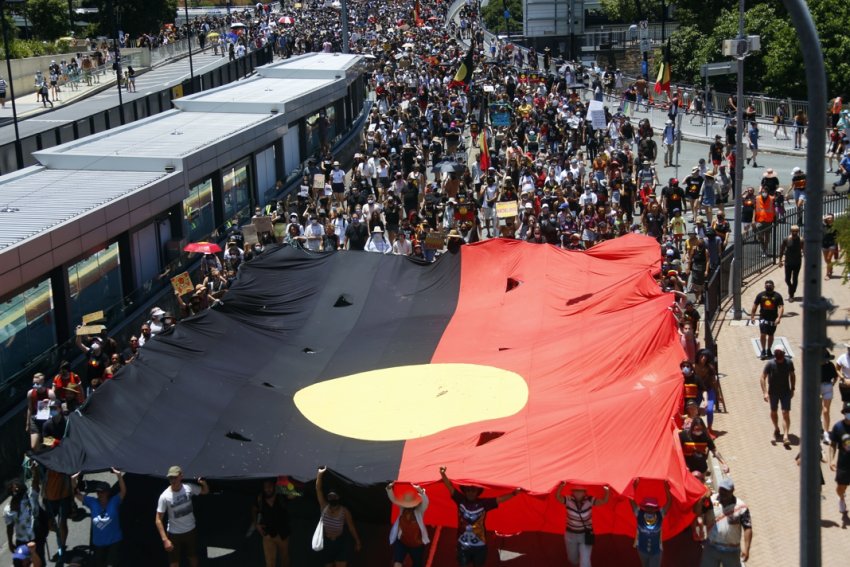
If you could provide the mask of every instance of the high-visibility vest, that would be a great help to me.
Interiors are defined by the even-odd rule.
[[[775,209],[774,198],[769,196],[764,199],[760,194],[756,199],[754,220],[758,223],[770,223],[774,222],[776,213]]]

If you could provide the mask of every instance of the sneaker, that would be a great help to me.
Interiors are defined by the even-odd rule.
[[[831,440],[830,437],[829,432],[825,431],[823,433],[823,443],[827,445],[831,444]]]
[[[839,498],[838,507],[840,513],[842,514],[846,514],[847,512],[847,507],[846,502],[844,498]]]
[[[773,433],[773,436],[775,440],[779,440],[781,437],[782,436],[780,431],[779,429],[775,429]]]
[[[789,435],[784,435],[782,441],[783,446],[788,447],[790,446],[790,440],[788,436]]]

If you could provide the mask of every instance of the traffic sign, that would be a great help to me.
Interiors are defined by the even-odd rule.
[[[728,61],[729,62],[710,63],[701,65],[700,70],[701,76],[704,77],[731,74],[735,72],[737,68],[734,62]]]
[[[641,39],[640,42],[640,50],[642,53],[651,51],[651,41],[648,39]]]

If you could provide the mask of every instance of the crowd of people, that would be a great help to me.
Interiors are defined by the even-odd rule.
[[[725,139],[719,135],[683,180],[665,176],[656,160],[672,165],[670,129],[687,101],[674,91],[663,100],[669,119],[663,126],[632,118],[649,96],[644,78],[625,86],[612,70],[592,69],[502,42],[485,40],[476,3],[468,1],[450,21],[447,3],[381,3],[350,1],[350,51],[365,55],[374,103],[351,167],[344,167],[327,146],[306,164],[300,190],[269,211],[274,229],[249,244],[237,222],[227,231],[223,253],[203,255],[200,282],[190,294],[176,293],[181,318],[198,313],[221,300],[243,264],[278,242],[318,253],[342,249],[408,256],[427,262],[481,239],[502,237],[579,251],[629,233],[642,233],[658,240],[661,266],[657,284],[673,294],[685,358],[681,364],[683,390],[679,436],[688,469],[706,484],[706,497],[695,504],[694,537],[704,542],[702,565],[735,565],[748,558],[752,528],[749,511],[727,475],[730,469],[714,444],[713,419],[719,391],[716,357],[700,343],[700,306],[706,284],[730,241],[731,228],[724,208],[741,199],[744,229],[757,234],[767,255],[767,235],[790,201],[776,171],[767,168],[758,187],[735,188],[735,121],[729,117]],[[31,484],[14,483],[4,517],[16,565],[41,565],[47,533],[38,518],[53,517],[60,557],[66,546],[67,520],[83,488],[98,494],[81,499],[92,512],[97,565],[114,565],[121,532],[109,531],[126,490],[116,469],[117,486],[78,486],[76,478],[33,467]],[[33,450],[61,443],[68,415],[142,351],[144,344],[177,324],[178,317],[157,307],[127,345],[120,345],[106,332],[76,339],[86,364],[80,376],[64,361],[53,379],[37,373],[27,397],[26,429]],[[221,53],[270,44],[281,58],[312,51],[341,51],[343,40],[337,7],[308,3],[274,13],[263,6],[222,17],[202,18],[139,40],[152,48],[190,35]],[[172,566],[184,555],[198,564],[192,499],[209,491],[205,481],[186,484],[177,465],[168,471],[169,484],[156,505],[156,525]],[[779,439],[788,440],[785,380],[793,392],[793,371],[781,366],[784,359],[771,341],[781,317],[781,298],[772,286],[757,298],[765,372],[762,383]],[[443,468],[438,472],[458,508],[458,565],[483,565],[487,554],[486,513],[519,492],[483,499],[479,488],[453,484]],[[566,510],[565,543],[570,564],[589,567],[593,543],[593,507],[607,505],[610,488],[561,484],[555,494]],[[341,505],[338,493],[323,486],[324,469],[317,473],[317,491],[323,526],[313,544],[327,565],[344,566],[361,544],[351,510]],[[408,557],[421,566],[429,537],[425,526],[428,497],[423,488],[389,484],[386,494],[402,510],[389,533],[396,566]],[[288,565],[287,497],[271,479],[257,497],[253,518],[269,567],[281,556]],[[823,425],[842,505],[850,473],[850,365],[844,354],[830,380],[841,382],[844,420],[830,425],[827,408]],[[650,497],[630,501],[637,520],[635,545],[643,566],[661,565],[661,521],[672,501],[668,485],[665,503]],[[792,301],[802,257],[798,226],[780,252]],[[806,197],[806,174],[795,167],[788,180],[799,222]],[[608,103],[601,116],[590,116],[590,100]],[[850,160],[845,153],[840,165],[843,183],[850,177]],[[724,476],[712,480],[711,455],[716,459]],[[777,409],[782,405],[785,432],[779,432]],[[837,254],[831,241],[825,241],[824,251]]]

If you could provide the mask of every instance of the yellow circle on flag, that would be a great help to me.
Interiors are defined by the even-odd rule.
[[[404,366],[370,371],[316,383],[297,392],[294,397],[295,405],[308,420],[324,430],[345,437],[374,441],[393,441],[420,438],[454,427],[513,415],[524,408],[528,399],[528,388],[524,379],[516,373],[495,367],[469,364],[447,363]]]

